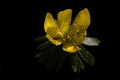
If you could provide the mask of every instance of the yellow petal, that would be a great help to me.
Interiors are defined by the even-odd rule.
[[[87,32],[85,31],[82,33],[75,34],[77,35],[73,37],[71,41],[75,43],[76,45],[80,45],[83,41],[85,38],[87,34]]]
[[[59,25],[60,25],[60,29],[64,36],[68,31],[70,26],[71,21],[72,11],[71,9],[65,9],[67,10],[61,11],[59,12],[57,16]]]
[[[68,41],[67,41],[64,43],[63,50],[70,53],[74,53],[80,50],[81,50],[78,46],[73,44],[72,42]]]
[[[86,30],[90,24],[90,14],[87,8],[86,8],[82,10],[77,14],[77,15],[74,21],[73,22],[72,27],[70,28],[75,28],[81,31]]]
[[[81,38],[84,38],[84,37],[81,37],[82,34],[84,36],[85,34],[84,32],[86,31],[86,29],[87,29],[90,23],[90,15],[89,12],[87,8],[84,9],[78,13],[78,14],[73,22],[73,24],[71,26],[68,34],[67,34],[67,38],[69,38],[70,40],[72,39],[75,38],[76,43],[77,42],[77,44],[80,44],[81,43],[81,41],[79,41],[79,39],[82,40]],[[79,39],[77,39],[77,36]],[[84,34],[83,34],[84,33]],[[76,38],[75,37],[76,37]]]
[[[56,35],[58,27],[57,23],[55,22],[54,18],[53,18],[51,13],[47,13],[45,18],[44,25],[44,29],[46,33],[52,36],[52,37]]]
[[[63,40],[58,39],[58,40],[53,39],[49,34],[46,34],[46,36],[50,42],[56,45],[56,46],[61,45],[62,41]]]

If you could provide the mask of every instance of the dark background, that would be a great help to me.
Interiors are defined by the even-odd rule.
[[[114,34],[115,28],[113,31],[113,27],[109,27],[108,24],[111,22],[108,22],[107,26],[106,24],[108,20],[104,17],[109,17],[107,13],[103,11],[107,9],[102,4],[95,0],[68,0],[48,0],[50,1],[44,0],[36,0],[32,1],[19,1],[9,1],[1,2],[1,29],[0,34],[1,38],[0,43],[1,50],[0,51],[0,71],[1,75],[0,80],[5,80],[8,78],[14,79],[16,80],[20,79],[45,80],[49,80],[47,79],[54,80],[68,79],[71,80],[94,80],[111,78],[113,76],[109,76],[114,72],[111,71],[115,71],[114,64],[115,64],[114,59],[115,58],[113,54],[117,55],[116,54],[113,49],[114,48],[113,43],[114,45]],[[33,40],[37,37],[45,34],[43,26],[46,13],[50,11],[55,19],[57,14],[57,13],[62,10],[66,9],[69,8],[73,10],[72,17],[72,19],[74,19],[78,12],[84,8],[88,8],[89,11],[91,16],[91,24],[88,29],[87,32],[88,32],[88,36],[93,37],[98,37],[101,42],[99,46],[97,47],[85,47],[92,53],[96,60],[95,66],[94,67],[88,66],[90,65],[85,64],[85,70],[79,74],[77,74],[73,73],[71,68],[68,62],[66,60],[65,65],[64,65],[62,70],[58,73],[53,72],[49,72],[44,66],[44,64],[37,64],[36,60],[34,57],[36,49],[37,46],[35,41]]]

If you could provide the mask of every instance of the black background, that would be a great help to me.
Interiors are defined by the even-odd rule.
[[[115,28],[113,31],[113,27],[109,27],[108,24],[110,24],[110,21],[106,26],[106,24],[108,20],[104,17],[111,17],[107,15],[109,14],[104,12],[106,9],[103,5],[95,0],[73,0],[75,1],[69,0],[48,0],[50,1],[44,0],[33,0],[35,1],[30,1],[26,2],[22,1],[11,1],[1,2],[1,29],[0,33],[1,37],[0,46],[1,47],[0,54],[0,73],[2,73],[0,80],[4,80],[8,78],[14,79],[18,80],[19,79],[46,80],[49,80],[47,79],[54,80],[68,79],[71,80],[95,80],[109,78],[111,77],[112,71],[115,71],[114,64],[115,64],[114,59],[115,58],[113,54],[117,55],[116,54],[113,49],[114,39],[114,34]],[[72,17],[72,19],[74,19],[78,12],[84,8],[88,8],[91,16],[91,24],[89,27],[87,31],[88,32],[88,36],[93,37],[97,37],[101,41],[100,46],[96,47],[85,47],[93,54],[94,58],[95,56],[96,62],[94,67],[88,66],[86,63],[85,70],[79,74],[76,74],[72,72],[72,70],[67,61],[66,62],[63,68],[59,73],[51,72],[47,71],[47,70],[44,66],[44,64],[40,64],[42,65],[36,63],[36,59],[34,58],[36,47],[36,42],[33,40],[37,37],[45,34],[43,26],[44,22],[44,19],[47,12],[51,12],[54,18],[56,18],[57,13],[62,10],[69,8],[73,10]]]

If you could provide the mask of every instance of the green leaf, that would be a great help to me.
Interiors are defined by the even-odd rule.
[[[56,66],[56,72],[58,72],[62,67],[66,58],[67,54],[68,53],[61,51],[63,52],[59,53],[59,59]]]
[[[49,59],[46,65],[46,68],[51,71],[52,70],[54,69],[59,57],[59,54],[56,52],[58,51],[54,52],[54,53]]]
[[[77,72],[77,66],[76,65],[72,65],[72,68],[74,72]]]
[[[36,38],[35,37],[35,41],[44,42],[42,41],[47,41],[48,39],[44,36],[40,36]]]
[[[82,61],[77,53],[73,53],[75,54],[70,54],[69,56],[69,60],[71,65],[74,72],[78,72],[78,74],[81,70],[79,69],[84,69],[84,65]]]
[[[54,53],[56,49],[56,46],[53,46],[53,45],[40,53],[42,53],[42,54],[39,59],[39,63],[42,63],[49,59]]]
[[[82,61],[77,53],[75,53],[74,59],[75,59],[77,63],[78,61],[78,68],[84,69],[84,65]]]
[[[77,66],[77,72],[80,72],[80,69],[84,69],[84,65],[82,61],[77,53],[74,53],[73,59],[76,61],[78,65]]]
[[[81,45],[80,46],[81,50],[77,52],[80,54],[79,55],[83,58],[84,61],[87,61],[85,62],[89,64],[89,65],[93,66],[95,62],[95,60],[92,54],[86,49]]]
[[[47,48],[51,45],[51,42],[47,41],[44,42],[39,45],[38,44],[37,50],[40,51],[41,51]]]
[[[35,58],[39,58],[42,54],[43,53],[37,53],[35,56]]]
[[[74,72],[77,72],[77,68],[78,64],[76,60],[74,59],[74,55],[76,54],[69,54],[69,61],[72,68]]]

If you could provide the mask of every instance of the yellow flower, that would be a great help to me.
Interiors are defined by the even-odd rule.
[[[57,15],[57,20],[54,19],[51,13],[47,13],[45,18],[44,25],[44,29],[46,33],[46,37],[50,40],[49,41],[57,46],[63,44],[63,50],[70,53],[74,53],[78,51],[79,50],[80,50],[82,49],[77,46],[80,45],[86,36],[87,34],[86,30],[90,24],[90,16],[89,12],[87,8],[86,8],[82,10],[81,10],[76,17],[72,24],[71,23],[72,11],[71,9],[67,9],[63,11],[60,11]]]

